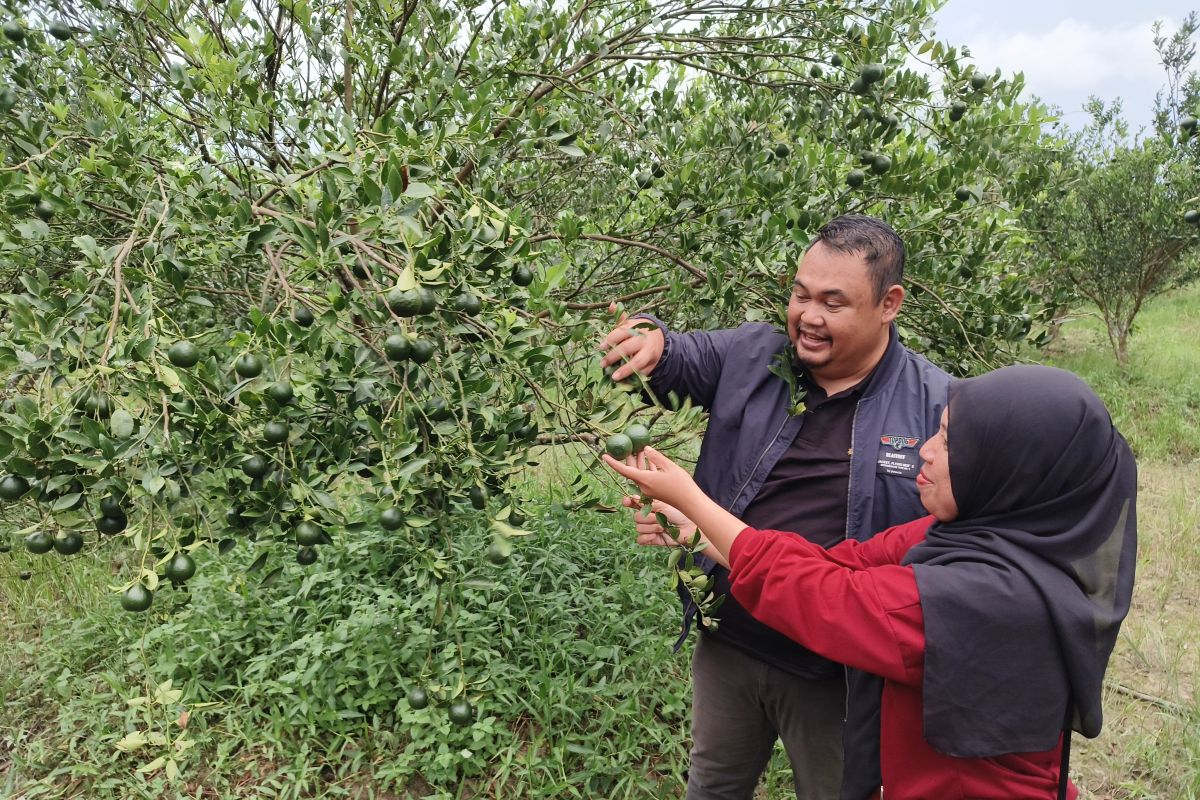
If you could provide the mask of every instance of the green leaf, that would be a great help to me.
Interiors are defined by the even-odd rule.
[[[252,252],[274,239],[279,230],[278,226],[272,223],[263,223],[259,228],[249,234],[247,239],[246,252]]]
[[[405,197],[417,199],[432,197],[436,194],[435,190],[427,184],[416,181],[411,181],[404,193]]]

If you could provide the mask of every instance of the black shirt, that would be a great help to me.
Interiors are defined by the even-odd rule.
[[[855,386],[827,398],[823,389],[810,379],[806,371],[799,370],[800,383],[806,390],[801,428],[789,448],[772,469],[758,493],[741,516],[747,525],[757,528],[797,532],[806,539],[827,548],[845,539],[848,501],[852,430],[858,403],[870,380],[870,375]],[[763,662],[805,679],[826,679],[840,675],[843,667],[814,653],[752,617],[731,595],[727,569],[716,567],[714,592],[728,595],[717,614],[719,625],[714,637],[741,650]]]

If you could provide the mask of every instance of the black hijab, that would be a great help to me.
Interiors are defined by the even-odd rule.
[[[1071,726],[1089,738],[1098,735],[1102,725],[1101,693],[1103,676],[1132,594],[1136,545],[1136,474],[1133,456],[1098,397],[1074,374],[1044,366],[1013,366],[954,384],[950,392],[947,444],[952,490],[960,514],[953,522],[933,524],[923,544],[911,550],[904,561],[914,565],[925,623],[924,734],[930,745],[951,756],[978,757],[1053,749],[1064,726],[1069,699],[1074,705]]]

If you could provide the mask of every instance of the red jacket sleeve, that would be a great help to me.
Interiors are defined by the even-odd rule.
[[[845,542],[827,551],[791,534],[747,528],[737,536],[730,553],[732,594],[756,618],[808,648],[835,661],[906,684],[919,685],[923,674],[924,646],[923,621],[913,569],[897,564],[910,547],[922,540],[933,518],[926,518],[887,530],[865,543]]]

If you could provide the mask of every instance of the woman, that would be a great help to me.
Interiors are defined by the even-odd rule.
[[[816,652],[885,678],[881,721],[883,798],[901,800],[1076,797],[1062,773],[1064,727],[1094,738],[1100,732],[1102,678],[1132,593],[1136,544],[1134,459],[1099,398],[1075,375],[1048,367],[1017,365],[954,384],[939,433],[920,449],[923,466],[916,480],[922,501],[931,516],[892,528],[863,543],[848,540],[826,551],[790,533],[750,529],[705,496],[681,467],[648,448],[640,466],[605,460],[649,495],[675,507],[700,527],[715,553],[729,562],[733,595],[759,619]]]

